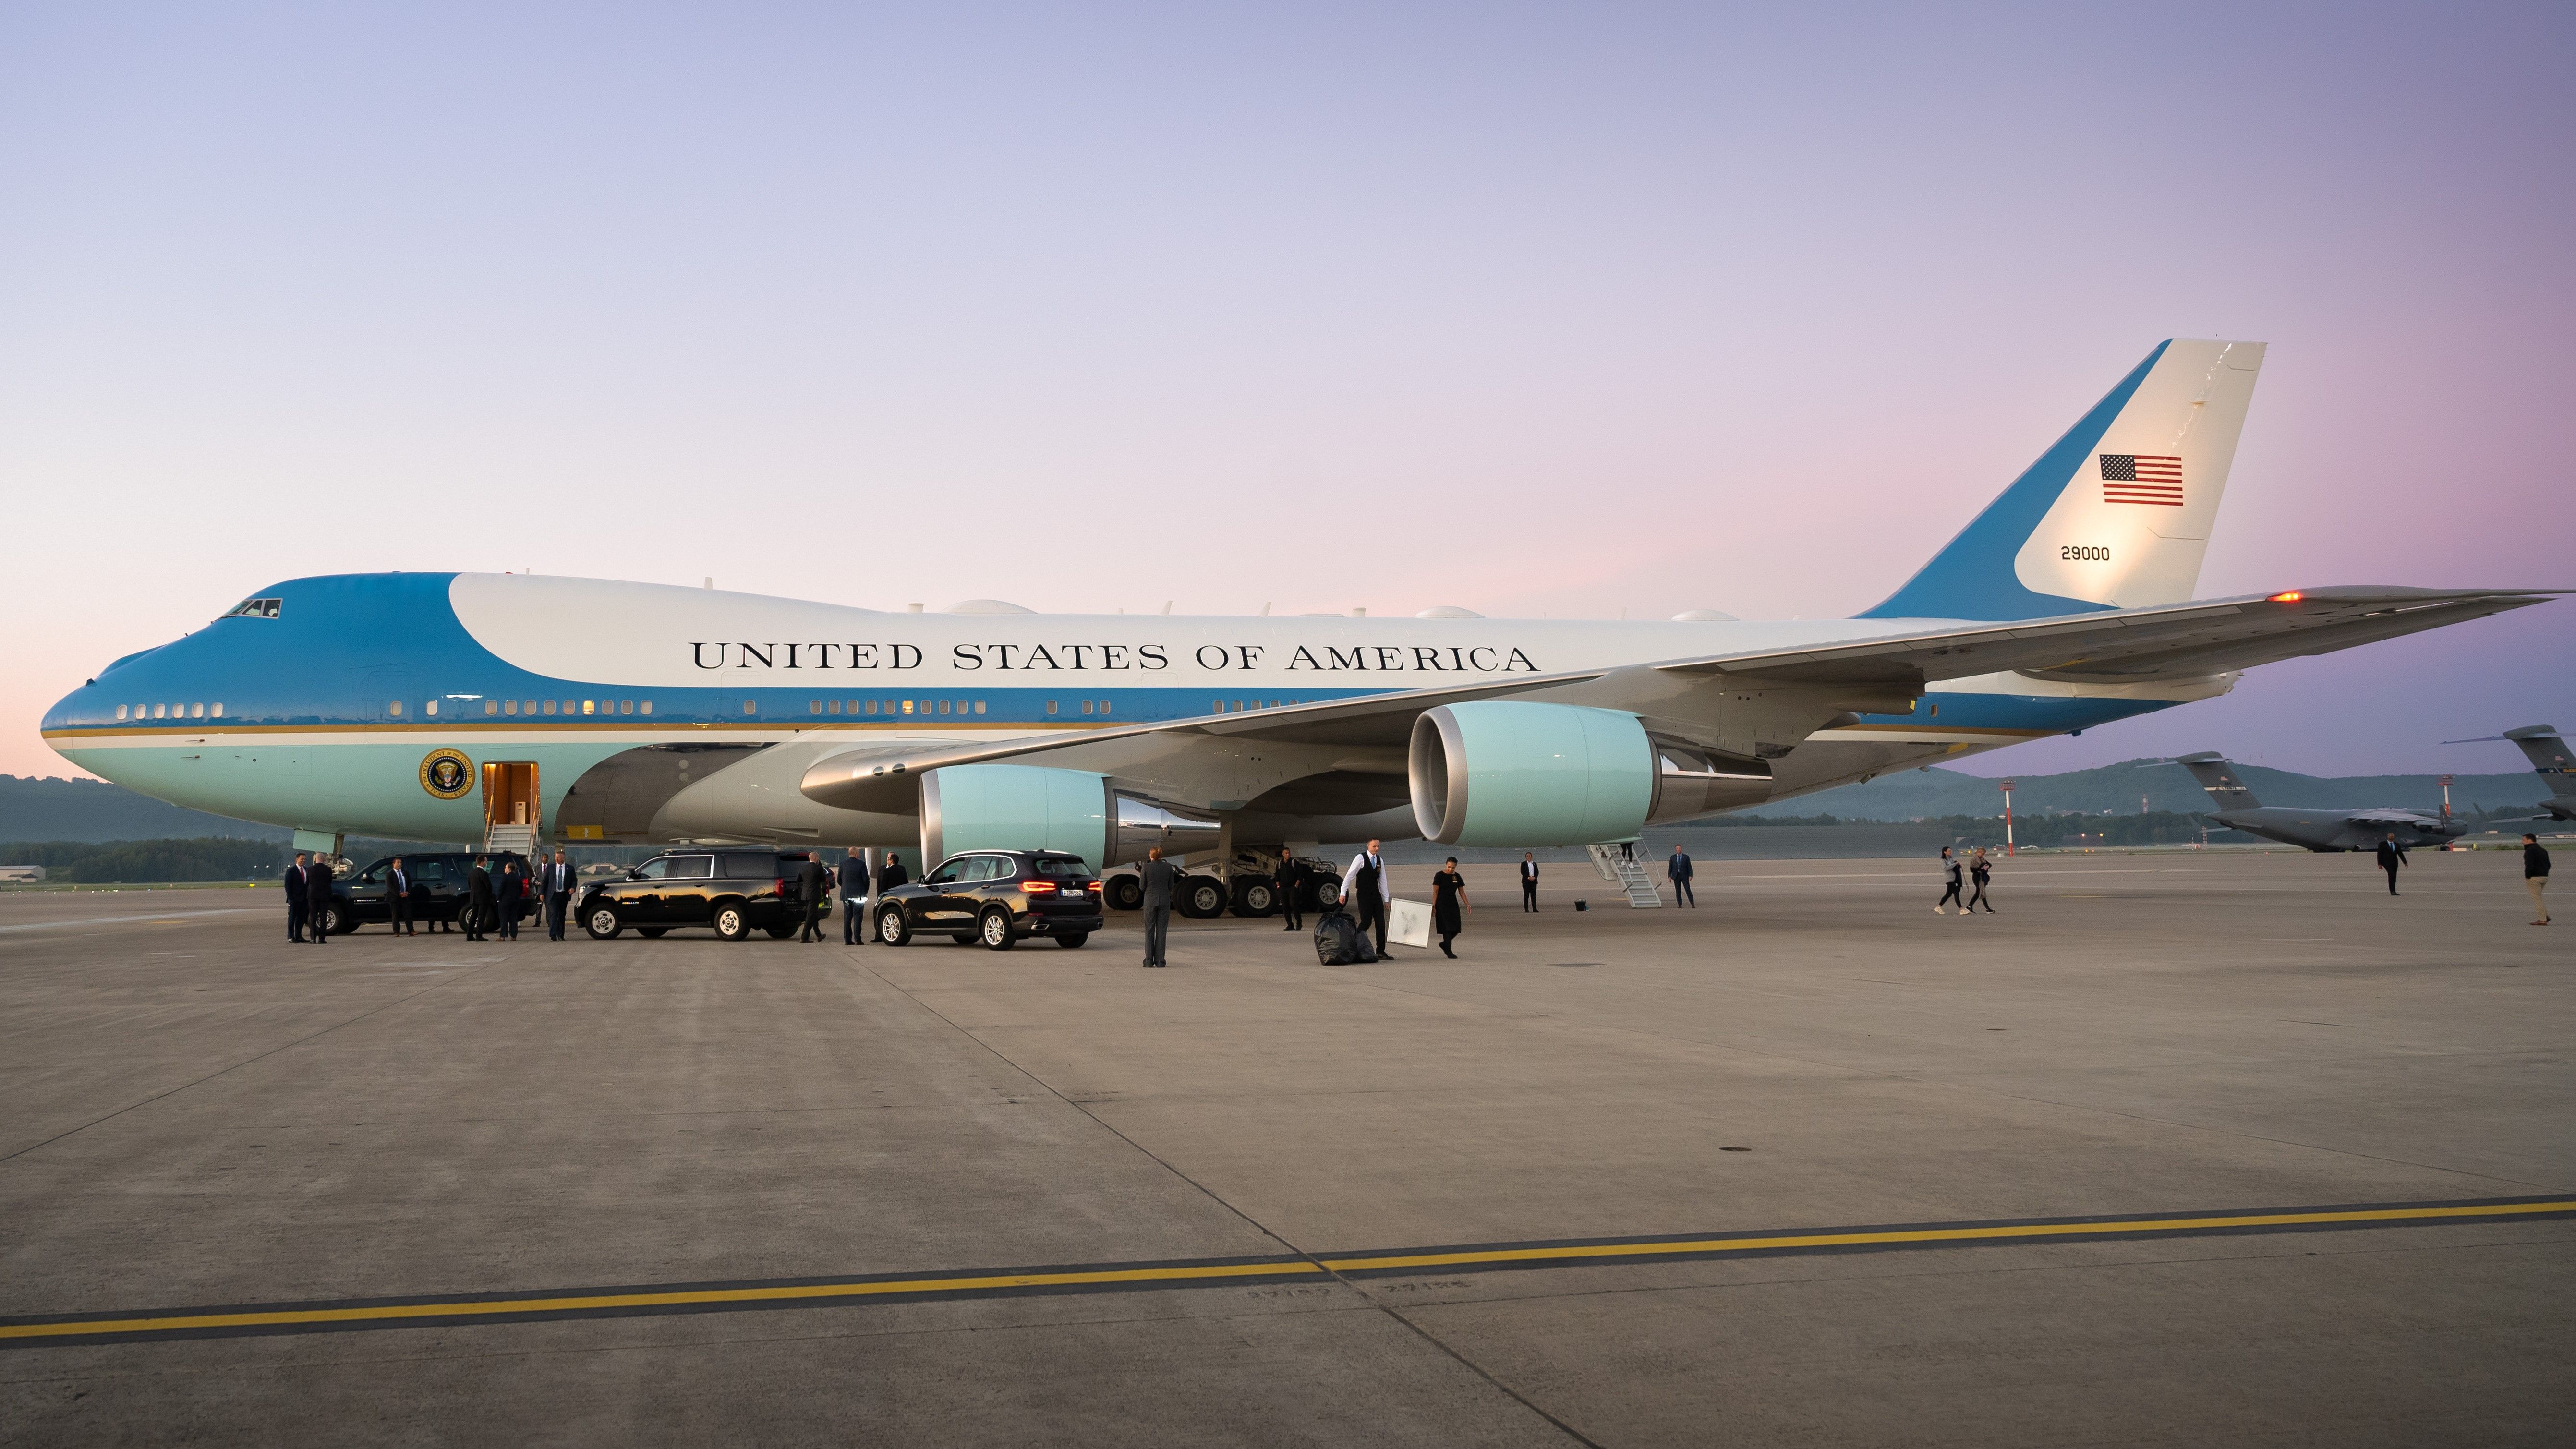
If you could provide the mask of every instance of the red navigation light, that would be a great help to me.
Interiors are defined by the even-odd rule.
[[[2300,591],[2292,590],[2269,596],[2267,601],[2285,603],[2295,603],[2302,601],[2303,595]]]

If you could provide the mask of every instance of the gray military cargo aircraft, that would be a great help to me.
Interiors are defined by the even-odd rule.
[[[2309,808],[2260,805],[2234,766],[2214,751],[2181,756],[2176,761],[2192,773],[2218,807],[2211,817],[2230,828],[2319,852],[2366,851],[2375,849],[2385,837],[2393,835],[2401,848],[2444,843],[2465,833],[2465,826],[2423,812],[2399,808]]]
[[[2576,755],[2554,725],[2536,725],[2509,730],[2498,736],[2443,742],[2447,744],[2499,741],[2512,741],[2520,747],[2551,792],[2551,798],[2537,804],[2542,813],[2529,818],[2576,821],[2576,773]]]

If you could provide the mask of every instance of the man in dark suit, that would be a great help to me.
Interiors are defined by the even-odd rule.
[[[2399,870],[2408,864],[2404,853],[2392,832],[2385,834],[2375,853],[2377,866],[2386,873],[2389,894],[2396,897],[2399,893],[2396,889]]]
[[[568,862],[563,850],[557,849],[543,868],[541,883],[549,940],[562,941],[566,936],[566,916],[574,882],[573,869]]]
[[[1284,930],[1294,932],[1302,929],[1302,901],[1307,879],[1306,870],[1294,855],[1292,848],[1284,846],[1275,870],[1273,886],[1280,911],[1285,918]]]
[[[327,928],[332,907],[332,893],[333,871],[327,859],[316,853],[304,873],[307,920],[311,930],[312,944],[325,944],[327,937]]]
[[[1693,861],[1677,842],[1667,863],[1668,879],[1674,887],[1676,906],[1687,904],[1692,908],[1696,907],[1695,894],[1692,889]]]
[[[389,861],[386,880],[386,900],[389,932],[393,934],[417,934],[412,922],[410,873],[406,870],[400,856]]]
[[[879,871],[878,880],[878,893],[880,898],[893,889],[908,883],[908,874],[897,851],[889,850]]]
[[[485,941],[484,932],[494,905],[494,886],[487,868],[487,858],[476,856],[468,874],[467,897],[462,920],[466,941]]]
[[[1519,866],[1519,875],[1524,911],[1535,913],[1538,908],[1536,899],[1540,868],[1532,852],[1525,851],[1524,859]]]
[[[299,852],[284,874],[283,885],[287,897],[289,941],[295,943],[304,943],[303,929],[306,915],[306,855]]]
[[[1143,898],[1142,903],[1145,920],[1145,958],[1141,964],[1148,968],[1166,968],[1165,950],[1174,894],[1182,877],[1180,869],[1163,859],[1160,848],[1153,848],[1140,870]]]
[[[863,854],[853,850],[846,857],[838,872],[837,883],[842,905],[843,942],[846,947],[863,944],[865,940],[865,909],[868,890],[867,873]]]
[[[819,925],[829,910],[830,873],[815,856],[809,854],[798,871],[799,909],[804,918],[803,927],[798,937],[800,943],[819,942],[824,939]]]

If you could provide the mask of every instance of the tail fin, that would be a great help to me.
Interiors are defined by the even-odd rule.
[[[2203,752],[2180,757],[2175,761],[2190,771],[2221,811],[2260,808],[2260,802],[2243,782],[2236,768],[2217,752]]]
[[[2500,738],[2512,741],[2518,745],[2555,796],[2567,795],[2576,790],[2576,777],[2571,777],[2571,767],[2576,767],[2576,756],[2554,726],[2540,725],[2508,730]]]
[[[2263,343],[2175,340],[2161,344],[1890,598],[1858,617],[2008,620],[2188,601],[2192,596],[2265,348]]]

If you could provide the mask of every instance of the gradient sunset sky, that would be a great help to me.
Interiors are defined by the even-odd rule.
[[[990,595],[1049,610],[1241,613],[1460,604],[1492,615],[1840,617],[1881,600],[2162,337],[2223,336],[2272,344],[2199,592],[2209,597],[2335,583],[2575,586],[2576,10],[2564,5],[1849,8],[1303,4],[1277,7],[12,6],[0,12],[0,602],[14,626],[0,696],[0,773],[72,775],[35,732],[42,709],[119,655],[177,637],[270,582],[319,572],[501,569],[689,583],[888,608]],[[2576,729],[2576,601],[2251,675],[2230,698],[1984,757],[1969,768],[2030,773],[2201,747],[2314,773],[2520,769],[2510,747],[2435,743],[2544,720]]]

